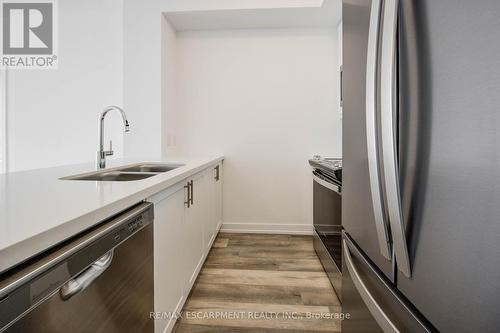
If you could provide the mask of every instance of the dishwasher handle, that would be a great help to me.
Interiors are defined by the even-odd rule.
[[[72,279],[67,282],[59,289],[59,293],[62,300],[66,301],[68,300],[77,294],[85,290],[96,279],[111,265],[113,258],[114,250],[111,250],[105,254],[97,260],[88,268],[76,277]]]

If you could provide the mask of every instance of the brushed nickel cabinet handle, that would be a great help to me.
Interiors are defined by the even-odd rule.
[[[184,201],[184,204],[188,207],[186,208],[190,208],[190,184],[188,181],[187,185],[184,186],[185,192],[186,201]]]
[[[193,180],[192,180],[188,183],[190,187],[190,192],[189,190],[190,196],[190,205],[194,205],[194,185]]]
[[[214,179],[217,181],[219,181],[220,177],[220,165],[218,165],[214,168],[215,170],[215,175]]]

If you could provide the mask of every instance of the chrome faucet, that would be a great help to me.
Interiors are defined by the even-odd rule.
[[[124,126],[124,132],[129,132],[129,124],[125,113],[123,109],[117,106],[107,106],[103,111],[100,116],[99,129],[100,137],[99,146],[99,150],[97,153],[97,168],[102,169],[106,167],[106,156],[111,156],[115,153],[112,149],[112,142],[110,139],[110,146],[108,151],[104,151],[104,120],[106,115],[109,111],[116,110],[120,112],[123,120]]]

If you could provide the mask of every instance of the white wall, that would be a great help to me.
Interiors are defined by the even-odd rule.
[[[337,27],[338,41],[338,52],[337,50],[338,56],[338,64],[339,68],[342,67],[343,63],[343,24],[342,20],[338,23]],[[339,107],[339,114],[342,119],[342,117],[343,108]],[[340,90],[339,94],[340,94],[342,90],[339,86]]]
[[[224,31],[177,32],[177,99],[176,103],[178,116],[177,149],[183,155],[200,155],[222,152],[227,158],[224,165],[224,209],[223,218],[225,223],[237,223],[236,227],[245,228],[243,224],[265,223],[269,226],[288,224],[298,226],[288,226],[281,229],[306,230],[300,226],[312,225],[312,190],[311,171],[307,161],[312,155],[318,153],[328,156],[341,156],[341,122],[338,112],[339,86],[337,30],[325,29],[228,30]],[[255,225],[248,228],[255,230]]]
[[[176,110],[177,110],[177,68],[178,64],[177,57],[177,32],[167,19],[163,17],[162,22],[162,80],[161,84],[162,88],[162,105],[161,124],[161,140],[162,156],[170,156],[178,154],[176,148],[178,121]],[[166,112],[170,110],[173,112]]]
[[[123,73],[123,0],[66,0],[58,2],[59,14],[59,68],[55,70],[13,70],[8,73],[8,153],[9,171],[19,170],[90,161],[94,161],[98,143],[98,116],[104,107],[111,104],[122,105]],[[116,157],[121,156],[123,151],[123,139],[121,118],[110,114],[106,122],[107,139],[112,138]],[[135,130],[134,118],[130,119],[131,131]]]
[[[6,129],[7,131],[6,116],[6,70],[2,69],[0,72],[0,173],[4,173],[7,168],[6,161],[7,161],[6,157],[7,153],[7,136]]]
[[[125,156],[130,157],[157,157],[166,152],[168,148],[161,146],[166,143],[162,133],[162,123],[165,124],[162,117],[162,103],[164,99],[162,95],[162,80],[164,76],[161,69],[165,62],[162,58],[162,21],[164,12],[185,11],[221,10],[267,8],[309,7],[320,6],[324,0],[147,0],[125,0],[124,5],[124,105],[136,126],[132,132],[125,137]]]

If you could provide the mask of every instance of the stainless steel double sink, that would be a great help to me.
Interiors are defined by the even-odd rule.
[[[173,170],[184,165],[185,164],[171,164],[149,163],[141,163],[105,170],[101,170],[94,172],[60,178],[63,180],[72,180],[95,181],[133,181],[147,178]]]

